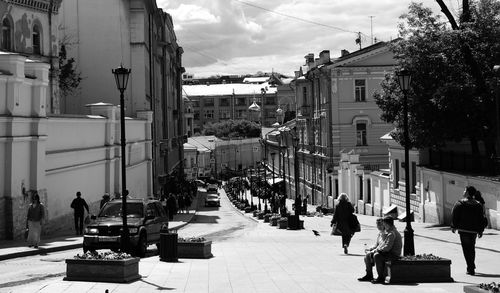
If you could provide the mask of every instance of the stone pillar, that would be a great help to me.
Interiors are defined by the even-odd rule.
[[[156,147],[156,144],[152,140],[152,131],[153,115],[153,111],[143,110],[141,111],[137,111],[137,118],[146,120],[145,127],[145,137],[146,141],[145,146],[145,158],[147,161],[147,183],[148,181],[147,188],[147,195],[154,195],[153,183],[154,177],[153,170],[155,162],[153,162],[153,147]],[[156,154],[157,153],[155,149]]]

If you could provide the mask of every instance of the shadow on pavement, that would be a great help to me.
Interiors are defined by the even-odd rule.
[[[156,287],[156,290],[161,290],[159,291],[168,290],[175,290],[175,288],[163,287],[153,283],[146,281],[142,278],[139,281]]]
[[[221,218],[218,216],[213,216],[199,215],[195,215],[191,222],[190,222],[191,224],[202,223],[218,223],[218,221],[217,220]]]
[[[500,274],[488,274],[480,273],[476,272],[475,276],[478,277],[493,278],[499,278],[500,276]]]

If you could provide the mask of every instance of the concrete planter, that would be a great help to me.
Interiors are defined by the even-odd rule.
[[[269,223],[271,215],[272,214],[268,214],[264,215],[264,223]]]
[[[288,225],[288,220],[285,218],[280,218],[277,223],[278,224],[278,228],[281,229],[287,229]]]
[[[249,213],[253,210],[252,209],[250,206],[246,206],[248,207],[245,207],[244,211],[245,209],[245,213]]]
[[[281,218],[279,217],[271,217],[270,220],[270,225],[273,226],[277,226],[278,222],[278,220]]]
[[[103,282],[126,283],[140,279],[141,277],[138,273],[138,266],[140,258],[129,258],[131,259],[111,260],[74,259],[66,259],[66,263],[67,267],[65,280],[70,281],[80,281]]]
[[[258,219],[264,219],[265,212],[264,214],[264,212],[260,212],[259,214],[258,212]]]
[[[178,242],[177,248],[178,258],[211,258],[212,256],[211,249],[212,241],[205,241],[203,242]]]
[[[386,283],[410,283],[433,282],[453,282],[451,275],[451,260],[447,259],[442,259],[438,260],[398,260],[386,262],[386,268],[387,272]]]
[[[479,288],[477,285],[466,285],[468,286],[464,286],[464,292],[467,293],[488,293],[491,291]]]

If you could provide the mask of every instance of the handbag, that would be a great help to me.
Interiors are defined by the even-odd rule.
[[[350,227],[353,232],[360,232],[361,230],[360,224],[358,219],[356,215],[352,214],[351,216],[350,223]]]
[[[332,228],[331,235],[336,236],[341,236],[342,234],[342,232],[337,228],[337,224],[335,222],[332,226]]]

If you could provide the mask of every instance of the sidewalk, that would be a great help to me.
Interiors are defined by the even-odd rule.
[[[74,249],[82,247],[83,240],[83,236],[75,236],[73,230],[68,231],[69,235],[56,236],[48,238],[42,238],[38,248],[31,248],[27,246],[26,241],[22,240],[4,240],[0,241],[0,261],[3,260],[34,255],[44,254],[52,252]],[[194,197],[189,213],[183,213],[175,215],[173,221],[169,221],[169,230],[176,230],[188,224],[192,219],[196,213],[196,208],[198,204],[198,197]]]

